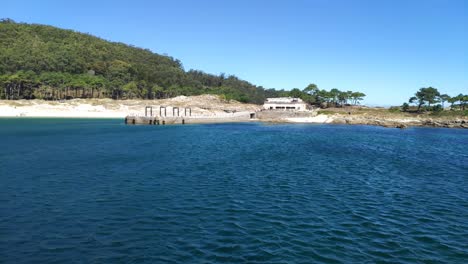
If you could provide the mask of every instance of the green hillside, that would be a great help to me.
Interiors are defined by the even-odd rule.
[[[36,98],[52,100],[78,98],[98,98],[107,97],[117,99],[143,98],[148,99],[173,97],[179,95],[196,95],[209,93],[223,95],[228,99],[235,99],[243,102],[262,103],[266,96],[274,96],[280,93],[272,89],[266,90],[233,76],[207,74],[201,71],[193,70],[185,71],[180,61],[171,57],[160,55],[145,49],[135,47],[121,43],[110,42],[91,35],[44,25],[16,23],[8,18],[0,21],[0,99],[32,99]]]

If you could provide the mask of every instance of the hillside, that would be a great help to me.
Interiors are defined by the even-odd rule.
[[[195,70],[185,71],[180,61],[171,57],[157,54],[148,50],[121,43],[110,42],[91,35],[45,25],[16,23],[8,18],[0,21],[0,99],[45,99],[49,100],[81,98],[144,99],[153,99],[168,98],[180,95],[218,94],[227,99],[233,99],[243,102],[262,103],[265,97],[277,95],[275,90],[266,90],[234,76],[214,75]]]

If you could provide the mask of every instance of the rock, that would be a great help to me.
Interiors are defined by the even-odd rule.
[[[404,124],[400,123],[401,124],[398,124],[394,127],[402,129],[404,129],[408,127]]]
[[[347,120],[346,120],[342,118],[335,118],[332,123],[337,124],[347,124]]]
[[[435,126],[435,123],[431,120],[425,120],[424,122],[423,120],[423,125],[426,126]]]
[[[380,122],[376,120],[369,120],[365,123],[368,125],[381,126],[382,126],[381,122]]]
[[[396,127],[394,124],[386,122],[385,122],[381,124],[383,127],[391,128]]]

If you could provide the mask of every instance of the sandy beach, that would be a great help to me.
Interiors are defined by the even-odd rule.
[[[159,106],[167,106],[167,116],[172,115],[172,107],[180,107],[179,111],[185,111],[181,108],[191,108],[193,116],[216,117],[227,117],[238,114],[240,112],[256,111],[260,109],[260,105],[244,104],[234,101],[227,101],[213,95],[202,95],[189,97],[183,96],[168,99],[156,100],[123,100],[101,99],[78,99],[63,101],[23,100],[0,100],[0,117],[52,117],[75,118],[124,118],[128,115],[133,115],[137,116],[144,115],[144,110],[145,106],[153,106],[153,111],[155,115],[159,110]]]
[[[122,105],[114,109],[112,108],[107,108],[102,105],[95,105],[84,102],[76,102],[79,100],[73,100],[74,102],[59,103],[55,102],[50,102],[39,100],[35,100],[27,101],[22,100],[18,101],[0,101],[0,117],[52,117],[75,118],[123,118],[129,111],[128,107]]]

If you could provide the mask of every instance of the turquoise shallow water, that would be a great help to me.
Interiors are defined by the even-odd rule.
[[[120,120],[14,119],[0,119],[0,263],[376,263],[468,263],[468,130],[417,128],[403,130],[364,126],[235,124],[170,126],[124,126]]]

